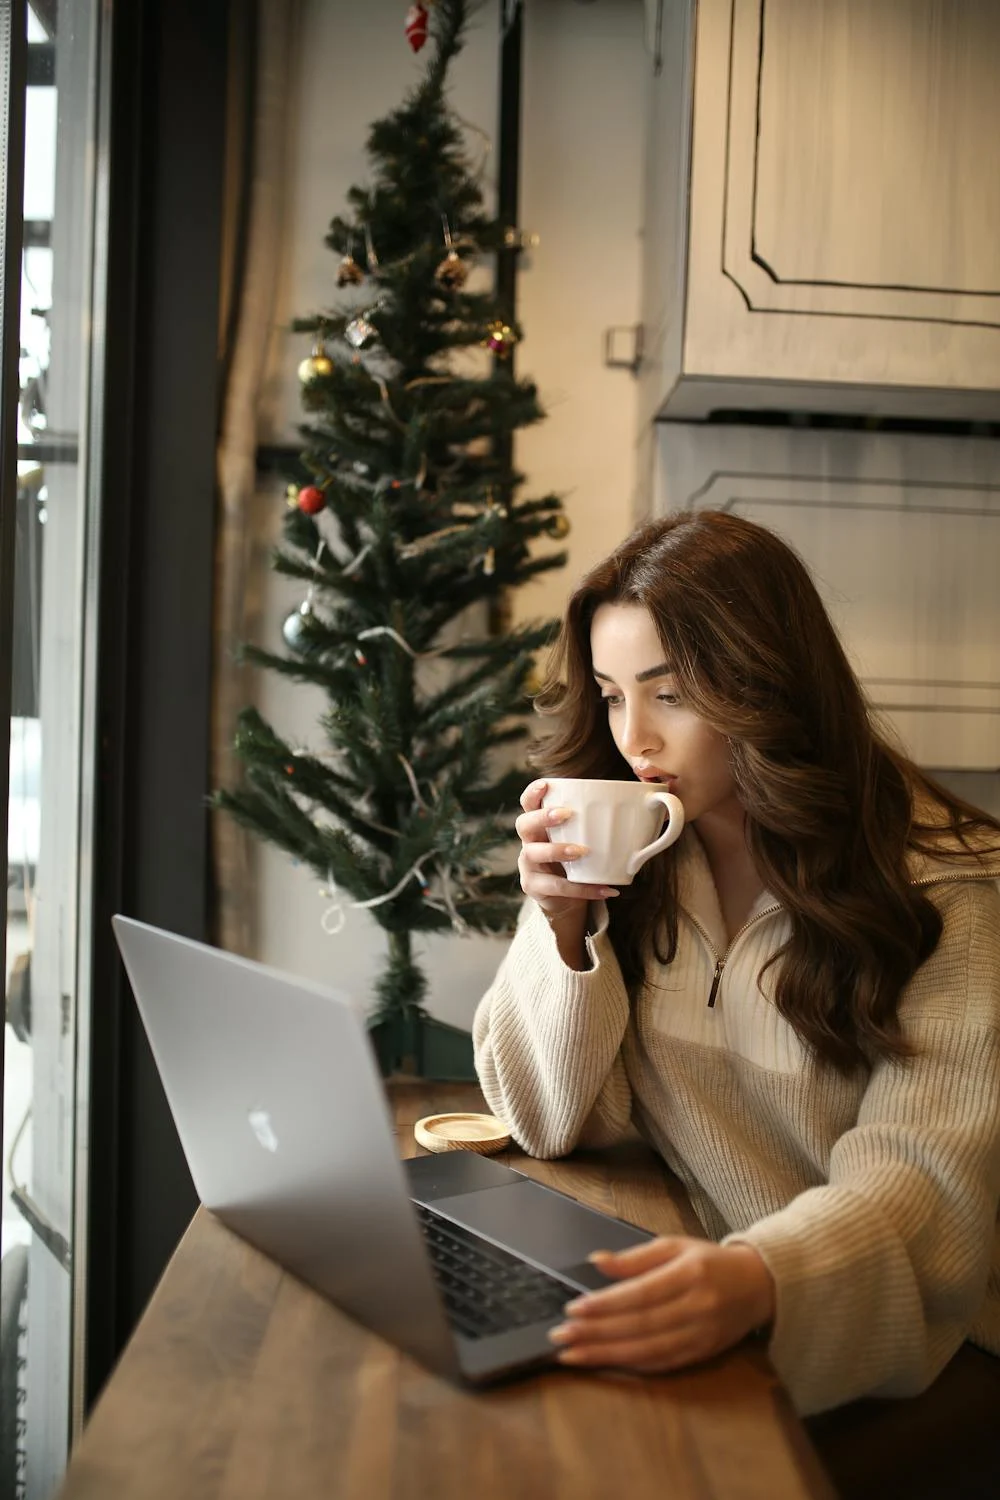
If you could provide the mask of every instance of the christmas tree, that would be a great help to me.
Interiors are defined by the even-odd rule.
[[[321,750],[292,746],[252,708],[241,713],[235,745],[245,770],[243,784],[217,794],[217,805],[312,869],[330,893],[332,921],[339,926],[350,907],[368,909],[384,930],[388,947],[370,1027],[383,1072],[409,1067],[433,1077],[473,1077],[470,1038],[425,1014],[426,980],[412,952],[414,933],[511,930],[520,901],[513,865],[513,812],[527,776],[515,749],[529,735],[527,687],[537,651],[552,639],[552,622],[499,630],[497,605],[511,589],[565,561],[564,554],[531,555],[530,543],[569,530],[557,495],[525,499],[510,459],[512,433],[542,417],[534,385],[514,377],[512,351],[521,334],[493,293],[468,290],[467,279],[475,258],[503,252],[505,228],[488,216],[446,93],[447,70],[462,46],[466,0],[438,0],[430,12],[431,51],[423,77],[398,108],[370,128],[370,183],[349,190],[349,212],[332,220],[326,243],[340,260],[335,278],[345,304],[295,325],[314,341],[299,371],[309,420],[274,567],[304,583],[305,601],[284,623],[288,657],[247,647],[250,660],[325,691]],[[410,45],[421,45],[420,25],[423,7],[410,9]]]

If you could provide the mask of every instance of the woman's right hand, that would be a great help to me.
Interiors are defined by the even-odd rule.
[[[564,823],[572,815],[568,809],[544,809],[541,805],[549,784],[544,780],[535,780],[526,787],[520,798],[522,812],[515,821],[515,829],[522,843],[518,864],[522,891],[538,904],[550,923],[564,917],[574,917],[583,922],[586,916],[589,902],[617,896],[617,888],[571,881],[566,877],[565,864],[590,852],[582,845],[549,841],[546,830]]]

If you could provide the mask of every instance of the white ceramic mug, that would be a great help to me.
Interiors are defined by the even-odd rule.
[[[545,809],[570,808],[574,815],[564,823],[547,828],[550,841],[582,844],[591,852],[565,865],[567,878],[574,882],[620,886],[630,884],[643,863],[675,842],[684,827],[684,810],[679,798],[653,783],[580,778],[554,778],[548,781],[542,804]]]

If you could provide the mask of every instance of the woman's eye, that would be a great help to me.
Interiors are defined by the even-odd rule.
[[[602,695],[601,701],[610,708],[619,706],[621,703],[621,697],[617,695]]]
[[[671,705],[679,705],[680,699],[676,693],[665,692],[657,695],[658,701]]]

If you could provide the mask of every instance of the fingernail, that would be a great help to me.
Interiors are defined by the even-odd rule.
[[[573,809],[570,807],[554,807],[549,814],[549,823],[566,823],[573,815]]]
[[[602,889],[602,899],[608,899],[616,897],[621,893],[617,888],[606,887]]]
[[[587,1255],[587,1260],[595,1263],[613,1258],[614,1253],[604,1250],[597,1250]]]
[[[567,1314],[572,1314],[583,1308],[587,1299],[585,1298],[578,1298],[564,1305],[563,1311]]]
[[[573,1330],[566,1325],[560,1325],[548,1331],[548,1338],[552,1341],[560,1344],[569,1342],[573,1336]]]
[[[564,846],[566,859],[571,861],[576,860],[586,855],[590,852],[589,848],[585,846],[573,844],[568,844]]]
[[[558,1355],[558,1362],[565,1364],[575,1364],[582,1363],[585,1357],[580,1350],[573,1348],[568,1348],[560,1351]]]

